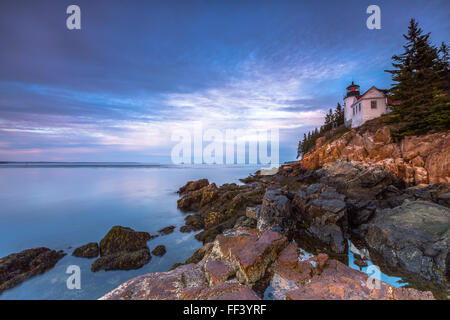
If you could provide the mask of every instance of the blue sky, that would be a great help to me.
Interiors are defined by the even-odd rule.
[[[411,17],[416,18],[435,43],[449,40],[450,1],[188,1],[51,1],[0,1],[0,161],[115,161],[170,162],[171,132],[179,128],[189,128],[193,121],[202,121],[204,128],[260,130],[277,127],[280,131],[280,157],[283,161],[295,159],[297,143],[305,132],[321,124],[325,111],[341,102],[346,86],[353,80],[358,83],[363,91],[373,85],[386,89],[391,85],[390,76],[383,71],[390,68],[391,56],[402,51],[403,37]],[[82,30],[71,31],[66,28],[66,9],[72,3],[81,7]],[[366,7],[375,3],[381,7],[381,30],[366,29]]]

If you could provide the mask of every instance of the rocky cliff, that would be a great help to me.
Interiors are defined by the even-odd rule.
[[[307,169],[314,170],[339,159],[347,159],[366,166],[379,165],[391,172],[397,177],[410,184],[430,184],[442,182],[450,182],[450,131],[420,136],[405,137],[401,142],[394,142],[391,137],[391,127],[381,123],[378,118],[358,128],[352,130],[339,137],[329,139],[322,137],[317,140],[315,148],[304,155],[300,162],[301,166]]]

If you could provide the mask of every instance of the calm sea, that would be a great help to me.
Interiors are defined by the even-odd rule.
[[[255,172],[258,168],[245,166],[241,167],[185,167],[150,165],[92,163],[88,164],[72,163],[59,164],[55,163],[15,163],[0,165],[0,257],[26,249],[43,246],[68,253],[54,268],[42,275],[37,276],[0,295],[0,299],[97,299],[123,282],[136,276],[150,272],[165,271],[176,262],[182,262],[203,244],[194,238],[195,233],[181,233],[178,228],[183,225],[185,214],[178,210],[176,202],[178,198],[176,191],[189,180],[207,178],[218,185],[225,183],[234,182]],[[156,238],[148,242],[150,250],[161,244],[166,245],[167,253],[162,257],[153,256],[150,262],[139,270],[127,271],[102,271],[94,273],[90,271],[90,266],[95,259],[78,258],[71,256],[72,251],[78,246],[91,242],[99,242],[111,227],[116,225],[120,225],[154,234],[163,227],[174,224],[177,228],[172,234]],[[66,270],[69,265],[78,265],[81,269],[81,290],[68,290],[66,284],[67,277]]]

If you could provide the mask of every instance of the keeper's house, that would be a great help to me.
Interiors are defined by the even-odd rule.
[[[353,127],[351,128],[359,127],[367,121],[378,117],[390,111],[390,106],[392,105],[392,101],[386,96],[383,90],[377,89],[374,85],[368,90],[360,96],[360,87],[352,82],[352,84],[347,87],[347,92],[344,98],[344,106],[345,122],[346,126]]]

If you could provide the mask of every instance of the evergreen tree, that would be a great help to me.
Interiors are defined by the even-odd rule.
[[[328,113],[327,113],[325,117],[324,130],[327,131],[331,129],[332,129],[333,125],[333,112],[331,108],[330,108]]]
[[[390,90],[392,100],[399,100],[400,104],[394,106],[390,116],[392,122],[401,122],[403,127],[393,132],[394,138],[400,138],[406,135],[415,135],[442,129],[449,124],[448,113],[448,90],[445,92],[443,81],[449,74],[444,71],[445,67],[443,59],[439,57],[439,52],[430,42],[430,33],[424,34],[422,30],[414,19],[411,19],[407,34],[403,35],[406,41],[403,54],[392,56],[394,70],[387,70],[392,76],[392,80],[396,83]],[[443,51],[444,55],[448,54],[444,46]]]
[[[340,103],[338,103],[334,113],[334,127],[338,127],[344,124],[344,111]]]

